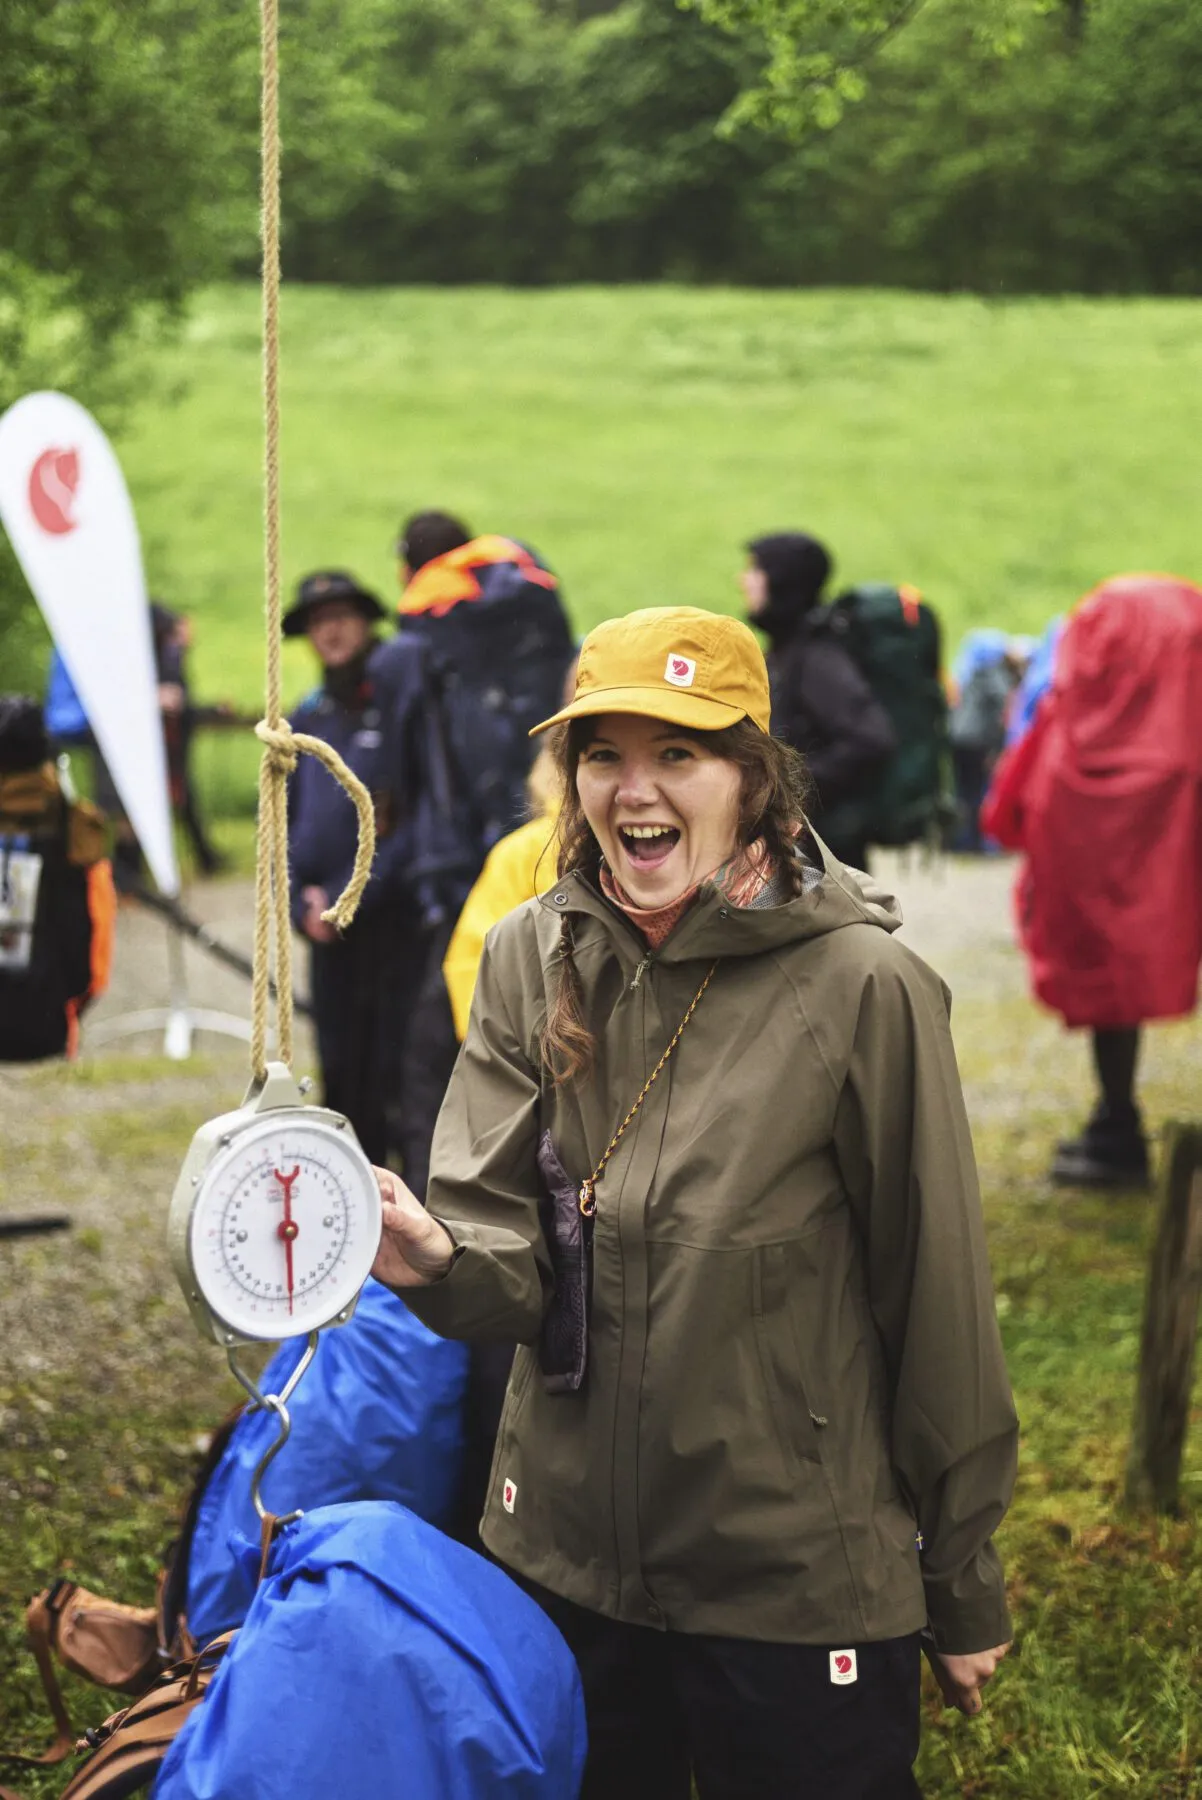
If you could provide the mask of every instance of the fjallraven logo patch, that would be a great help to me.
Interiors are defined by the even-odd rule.
[[[857,1663],[855,1650],[843,1650],[830,1653],[830,1678],[833,1685],[849,1685],[857,1681]]]
[[[510,1514],[514,1514],[517,1495],[517,1487],[512,1479],[507,1478],[504,1482],[502,1493],[502,1502],[505,1511]]]
[[[680,687],[689,687],[693,684],[696,673],[696,661],[674,653],[669,653],[665,667],[664,678],[668,683]]]

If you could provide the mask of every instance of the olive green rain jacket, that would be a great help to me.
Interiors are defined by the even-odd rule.
[[[436,1130],[428,1204],[461,1248],[446,1278],[402,1297],[439,1334],[518,1340],[482,1527],[485,1544],[503,1563],[586,1608],[653,1627],[782,1642],[855,1645],[930,1627],[939,1649],[967,1654],[1010,1638],[1001,1566],[990,1541],[1012,1492],[1018,1431],[997,1329],[972,1150],[940,979],[893,936],[900,913],[827,855],[824,878],[810,893],[773,907],[741,910],[709,888],[653,956],[632,926],[579,875],[499,923],[488,938],[468,1033]],[[539,1219],[536,1144],[546,1126],[572,1178],[590,1175],[716,958],[718,973],[598,1185],[588,1375],[579,1394],[547,1393],[535,1349],[551,1279]],[[588,1017],[600,1033],[596,1067],[582,1083],[557,1090],[541,1070],[538,1045],[565,915],[570,917]]]

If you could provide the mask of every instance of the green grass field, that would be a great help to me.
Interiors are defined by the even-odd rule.
[[[1001,301],[864,291],[755,292],[654,287],[541,291],[295,288],[283,302],[283,557],[289,584],[316,567],[348,567],[387,597],[396,591],[392,547],[402,515],[429,504],[460,511],[474,530],[505,530],[532,541],[559,572],[578,628],[637,605],[685,602],[734,609],[743,543],[761,530],[805,526],[829,542],[840,578],[913,580],[944,615],[950,653],[968,624],[990,622],[1033,631],[1107,573],[1139,567],[1198,574],[1195,526],[1202,462],[1194,396],[1202,383],[1202,306],[1195,302]],[[258,291],[246,285],[212,290],[195,304],[180,342],[159,354],[149,398],[133,411],[119,444],[141,524],[151,589],[195,615],[197,689],[253,707],[263,688]],[[201,786],[228,813],[254,809],[254,746],[224,738],[200,746]],[[287,694],[298,697],[312,681],[306,646],[288,647]]]
[[[347,566],[387,596],[395,590],[392,546],[402,514],[432,503],[463,512],[472,528],[508,530],[533,542],[559,571],[578,627],[641,604],[686,603],[733,609],[744,540],[768,528],[807,527],[830,543],[842,579],[907,579],[921,586],[946,619],[950,643],[972,622],[1035,630],[1099,578],[1126,567],[1197,571],[1196,513],[1202,470],[1195,397],[1202,382],[1202,305],[1195,302],[1024,301],[1012,303],[863,291],[750,292],[654,287],[547,291],[309,288],[286,291],[283,308],[283,545],[287,581],[319,566]],[[158,358],[162,380],[132,416],[119,444],[139,516],[152,588],[196,616],[199,685],[251,705],[261,690],[260,424],[257,291],[245,285],[214,290],[197,302],[180,342]],[[308,685],[307,654],[290,653],[289,689]]]

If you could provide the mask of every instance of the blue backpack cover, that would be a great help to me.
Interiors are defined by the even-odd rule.
[[[503,1571],[392,1503],[363,1503],[322,1508],[281,1532],[246,1619],[206,1694],[168,1751],[153,1791],[153,1800],[382,1800],[573,1800],[579,1791],[587,1747],[579,1674],[564,1641],[541,1609]],[[243,1552],[252,1582],[259,1552],[248,1543]]]
[[[55,648],[52,652],[44,708],[44,714],[47,732],[53,741],[62,742],[87,738],[90,732],[90,726],[81,702],[59,651]]]
[[[1016,693],[1009,720],[1007,734],[1007,745],[1017,742],[1029,729],[1040,701],[1053,684],[1058,646],[1066,622],[1064,616],[1057,616],[1046,628],[1031,657],[1022,681]]]
[[[293,1427],[288,1442],[267,1470],[261,1490],[265,1506],[279,1514],[358,1499],[399,1501],[435,1525],[447,1522],[456,1498],[463,1449],[463,1408],[469,1353],[465,1345],[438,1338],[387,1287],[369,1279],[349,1323],[322,1335],[314,1360],[288,1404]],[[200,1643],[242,1623],[254,1590],[254,1575],[231,1550],[231,1539],[257,1538],[259,1526],[251,1498],[252,1472],[278,1432],[274,1414],[249,1411],[240,1416],[199,1500],[188,1559],[185,1611],[191,1635]],[[304,1352],[304,1340],[293,1340],[276,1351],[259,1382],[261,1393],[279,1393]]]

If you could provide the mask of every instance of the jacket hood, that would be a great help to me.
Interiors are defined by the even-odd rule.
[[[768,602],[749,622],[765,633],[774,645],[783,644],[796,635],[806,617],[819,604],[822,590],[832,571],[832,561],[824,546],[808,534],[799,532],[781,532],[764,535],[750,542],[746,547],[768,579]]]
[[[398,610],[402,619],[426,613],[440,618],[461,603],[511,599],[531,584],[557,592],[558,580],[527,547],[516,540],[487,534],[427,562],[414,575],[401,595]]]
[[[699,897],[654,956],[656,961],[668,964],[706,958],[756,955],[804,940],[817,938],[851,924],[871,924],[891,933],[902,925],[901,903],[869,875],[843,866],[815,834],[810,837],[822,857],[823,878],[814,888],[775,907],[737,908],[716,888],[704,886]],[[586,915],[598,921],[636,963],[648,953],[645,943],[635,928],[581,873],[573,872],[540,897],[539,904],[552,913]]]

